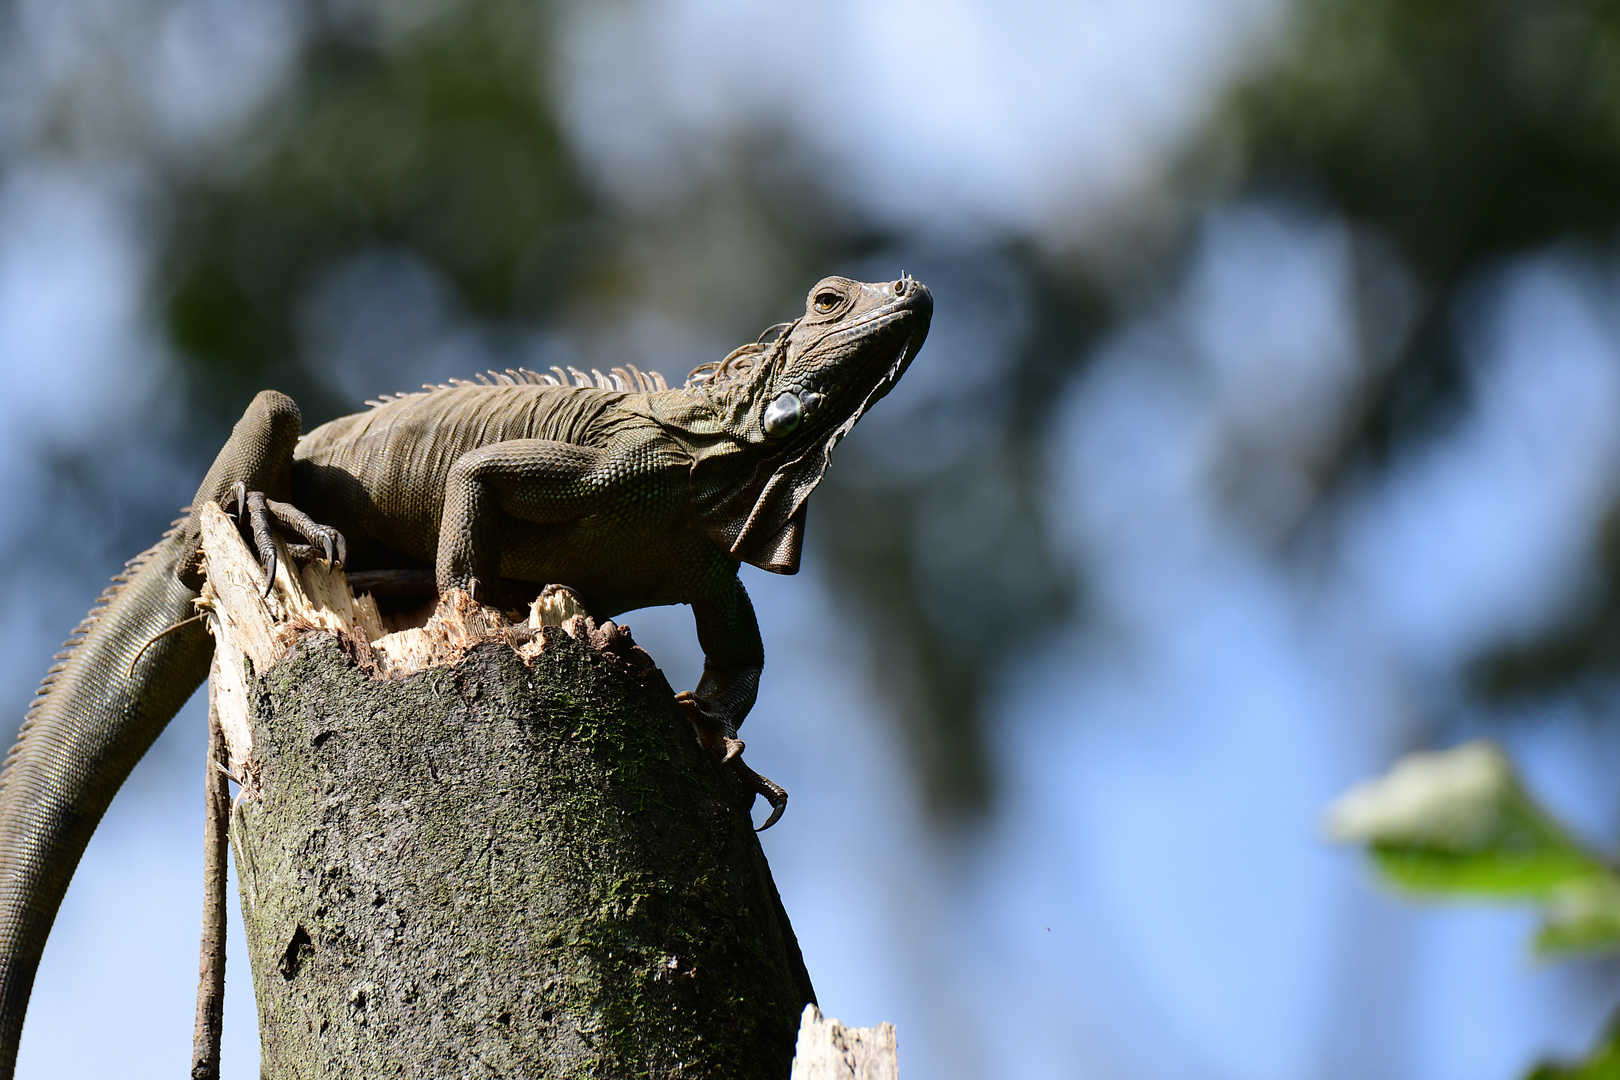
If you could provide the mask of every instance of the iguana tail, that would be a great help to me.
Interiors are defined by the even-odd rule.
[[[0,773],[0,1080],[11,1080],[28,1000],[49,931],[83,851],[107,807],[139,759],[207,675],[213,646],[206,628],[194,623],[163,634],[194,613],[197,529],[189,518],[177,522],[157,545],[131,560],[69,639],[43,683]],[[211,469],[193,505],[223,500],[237,482],[286,498],[299,418],[296,405],[283,395],[265,392],[255,399]]]

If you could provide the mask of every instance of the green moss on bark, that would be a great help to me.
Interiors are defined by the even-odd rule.
[[[231,826],[259,1009],[266,1078],[437,1075],[477,1077],[787,1077],[801,1008],[814,994],[739,790],[718,762],[698,748],[661,675],[640,688],[585,645],[563,636],[529,665],[502,643],[481,644],[460,664],[389,682],[369,678],[328,635],[309,634],[256,685],[254,735],[262,790],[239,805]]]

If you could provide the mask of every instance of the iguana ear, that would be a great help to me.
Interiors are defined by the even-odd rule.
[[[806,505],[802,504],[783,527],[750,550],[744,551],[734,547],[733,554],[743,561],[774,573],[789,575],[798,573],[806,515]]]

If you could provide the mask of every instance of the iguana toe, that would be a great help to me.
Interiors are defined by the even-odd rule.
[[[268,499],[264,492],[247,490],[243,483],[237,482],[231,493],[230,500],[239,519],[247,517],[256,553],[266,572],[264,595],[268,596],[272,590],[278,560],[273,530],[278,527],[308,543],[308,547],[294,545],[293,550],[307,552],[310,558],[318,551],[328,567],[342,567],[347,560],[346,540],[338,530],[318,523],[293,505]]]
[[[697,695],[690,691],[676,693],[676,701],[693,727],[701,745],[728,766],[751,795],[764,795],[772,807],[771,815],[755,831],[763,831],[776,823],[785,811],[788,795],[780,785],[751,769],[741,757],[746,744],[736,736],[735,728],[713,713]]]
[[[320,524],[292,504],[266,500],[268,511],[284,529],[308,541],[313,547],[321,550],[328,567],[342,567],[347,561],[346,541],[341,532],[332,527]]]
[[[713,713],[701,698],[691,691],[680,691],[675,696],[675,700],[694,730],[702,746],[726,762],[732,759],[736,752],[731,750],[729,743],[737,743],[740,749],[742,744],[735,737],[735,729],[728,726],[720,717]]]
[[[271,528],[266,496],[262,492],[250,491],[244,496],[256,551],[262,564],[267,569],[263,595],[268,598],[272,590],[277,566],[277,555]]]
[[[781,786],[747,766],[740,757],[735,757],[728,762],[750,793],[765,796],[773,809],[765,822],[756,828],[755,832],[762,832],[774,825],[784,814],[789,795]]]

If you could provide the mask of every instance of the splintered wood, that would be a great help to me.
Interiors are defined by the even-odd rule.
[[[278,537],[276,572],[269,595],[264,594],[262,568],[239,534],[236,522],[213,502],[199,510],[207,577],[197,606],[209,615],[208,625],[216,640],[212,679],[233,775],[244,778],[253,756],[247,692],[249,673],[263,674],[279,660],[303,631],[322,630],[338,635],[381,678],[396,678],[430,667],[457,663],[474,644],[492,637],[508,636],[521,655],[540,650],[540,640],[521,640],[513,631],[559,625],[578,637],[576,621],[584,613],[569,591],[549,586],[535,602],[525,623],[513,624],[500,612],[480,605],[464,592],[452,591],[413,615],[392,618],[381,615],[371,595],[354,596],[343,571],[317,562],[297,566]]]
[[[849,1028],[834,1019],[824,1018],[817,1007],[807,1004],[802,1016],[791,1080],[898,1080],[896,1031],[893,1024],[885,1022],[874,1028]]]

